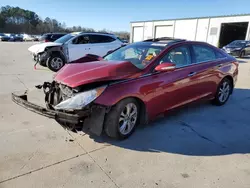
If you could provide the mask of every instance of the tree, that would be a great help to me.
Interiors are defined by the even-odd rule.
[[[17,7],[12,7],[8,5],[6,6],[2,6],[0,9],[0,32],[13,33],[20,33],[37,34],[41,34],[51,32],[74,32],[78,31],[87,32],[92,32],[96,31],[94,29],[80,26],[67,27],[65,23],[60,22],[55,19],[47,17],[44,20],[38,16],[35,12],[27,10]],[[129,39],[129,33],[127,32],[114,32],[104,29],[99,32],[103,32],[114,33],[118,36],[123,39]]]

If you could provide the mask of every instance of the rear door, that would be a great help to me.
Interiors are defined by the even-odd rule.
[[[193,74],[191,78],[193,83],[193,87],[192,87],[194,95],[192,99],[192,100],[196,100],[205,97],[213,97],[217,89],[217,87],[219,79],[219,72],[216,70],[222,66],[223,66],[226,57],[222,54],[218,52],[214,49],[213,48],[206,45],[200,44],[193,44],[191,48],[194,61],[192,66],[192,70]]]
[[[89,35],[80,35],[73,39],[68,45],[69,62],[76,60],[83,57],[87,54],[91,53],[91,46],[90,42]]]
[[[100,56],[103,56],[107,54],[107,52],[108,52],[117,48],[121,46],[122,42],[119,41],[115,38],[110,36],[104,35],[98,35],[92,34],[88,36],[90,37],[90,38],[91,50],[90,48],[90,53]]]

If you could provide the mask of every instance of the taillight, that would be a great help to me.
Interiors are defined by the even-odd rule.
[[[44,43],[45,42],[49,42],[49,40],[45,39]]]

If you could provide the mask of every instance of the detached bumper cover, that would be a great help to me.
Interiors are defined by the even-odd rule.
[[[25,93],[22,95],[18,95],[14,93],[12,93],[12,101],[21,106],[31,111],[44,116],[55,119],[55,120],[62,121],[66,123],[77,124],[84,118],[82,117],[89,117],[87,116],[91,113],[87,111],[83,114],[82,112],[81,115],[62,112],[55,110],[51,110],[32,103],[27,100],[27,94]]]

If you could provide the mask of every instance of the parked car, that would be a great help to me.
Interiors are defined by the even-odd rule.
[[[45,33],[47,34],[43,34],[41,38],[40,37],[39,41],[44,42],[53,42],[62,37],[66,35],[66,33]]]
[[[234,56],[243,57],[247,55],[250,55],[250,41],[240,40],[236,40],[232,42],[222,48],[225,52],[229,54]]]
[[[31,36],[34,38],[34,41],[39,41],[41,37],[40,35],[35,35]]]
[[[129,43],[128,40],[124,39],[120,39],[124,44],[128,44]]]
[[[116,36],[112,34],[100,33],[88,33],[77,32],[68,34],[60,38],[53,42],[42,43],[31,46],[28,50],[32,53],[33,59],[41,65],[46,66],[51,70],[55,72],[59,70],[67,63],[78,59],[82,57],[87,54],[94,54],[99,56],[103,56],[107,54],[111,50],[113,50],[123,45],[123,44]]]
[[[23,37],[21,35],[17,34],[10,34],[10,38],[9,41],[23,41]]]
[[[35,38],[32,36],[27,34],[23,34],[23,40],[26,41],[35,41]]]
[[[2,33],[0,33],[0,41],[9,41],[10,39],[10,37]]]
[[[45,95],[45,101],[47,108],[39,106],[27,101],[27,93],[19,95],[12,94],[13,101],[22,106],[32,111],[50,118],[54,118],[59,122],[73,128],[76,126],[90,126],[90,131],[99,135],[104,131],[108,136],[115,138],[122,139],[129,137],[133,132],[138,124],[143,124],[154,119],[159,115],[174,108],[179,107],[192,102],[202,100],[210,100],[215,104],[219,106],[224,105],[228,100],[233,91],[237,79],[238,71],[238,63],[236,59],[219,49],[213,46],[203,42],[195,42],[175,39],[161,38],[130,44],[115,51],[94,62],[68,64],[60,71],[55,75],[53,82],[46,82],[36,88],[43,88]]]

